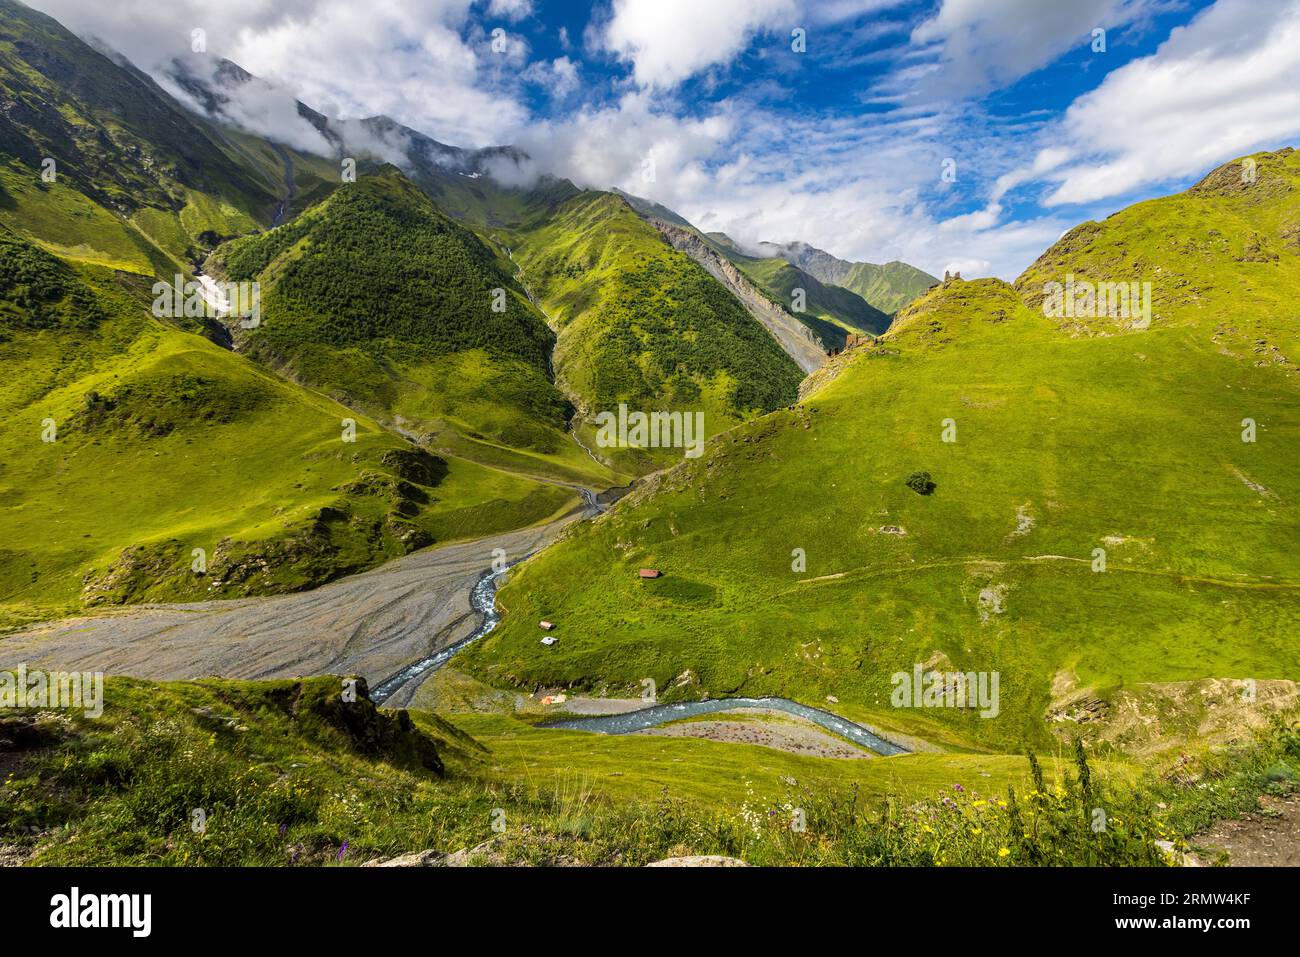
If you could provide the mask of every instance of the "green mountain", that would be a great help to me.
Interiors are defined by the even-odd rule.
[[[777,257],[762,258],[745,254],[729,239],[718,243],[719,249],[763,290],[802,321],[810,325],[827,346],[836,350],[844,348],[846,334],[880,335],[888,328],[891,317],[855,292],[841,286],[822,282],[811,273]],[[797,299],[796,290],[802,290],[803,311],[799,311],[794,305]]]
[[[0,452],[0,626],[117,602],[233,597],[304,589],[439,540],[463,536],[467,518],[477,533],[540,520],[565,505],[570,493],[415,449],[362,415],[289,382],[207,340],[194,320],[160,321],[150,316],[151,281],[91,264],[68,265],[0,226]]]
[[[496,685],[629,689],[652,677],[665,697],[775,694],[813,703],[834,695],[837,711],[882,725],[1011,751],[1076,731],[1137,750],[1155,724],[1210,720],[1209,699],[1233,715],[1239,678],[1286,686],[1300,675],[1300,560],[1294,547],[1300,522],[1300,383],[1294,303],[1300,292],[1300,152],[1258,154],[1258,181],[1244,187],[1238,164],[1227,164],[1187,193],[1145,203],[1067,234],[1012,286],[995,280],[945,282],[902,311],[885,337],[833,359],[798,406],[755,419],[713,439],[702,458],[678,465],[519,569],[500,595],[509,617],[457,665]],[[910,710],[892,707],[893,676],[919,667],[1000,675],[1001,709],[986,719],[969,709]],[[1047,283],[1150,282],[1151,318],[1047,316],[1041,306]],[[557,645],[538,654],[535,622],[556,622]],[[661,580],[639,580],[640,566],[661,569]]]
[[[171,273],[223,237],[249,230],[273,217],[279,184],[263,170],[249,164],[219,129],[181,107],[144,74],[88,46],[53,20],[11,0],[0,1],[0,221],[63,256],[143,273]]]
[[[636,211],[662,231],[680,248],[690,247],[672,234],[674,228],[688,231],[729,262],[765,297],[804,326],[819,345],[822,353],[843,349],[849,334],[877,335],[888,327],[891,318],[848,289],[825,284],[811,274],[779,258],[753,256],[723,232],[703,233],[681,216],[660,204],[616,190]],[[695,257],[708,268],[705,250],[696,248]]]
[[[597,394],[568,382],[591,374],[572,370],[590,359],[590,350],[568,365],[561,345],[554,366],[563,395],[548,381],[547,355],[553,338],[510,274],[517,266],[496,261],[471,230],[497,249],[514,244],[536,252],[543,227],[553,226],[579,191],[567,181],[545,176],[528,186],[508,186],[494,174],[513,181],[527,158],[511,147],[465,150],[443,144],[383,116],[337,124],[300,103],[297,110],[342,156],[358,143],[382,143],[402,160],[401,174],[363,151],[356,186],[334,191],[332,160],[308,157],[224,125],[212,127],[237,148],[240,162],[268,173],[280,164],[287,178],[274,222],[300,211],[307,196],[323,200],[265,236],[249,230],[220,249],[204,266],[221,279],[262,282],[266,325],[249,333],[234,329],[240,350],[269,366],[426,441],[438,450],[517,471],[592,484],[609,483],[616,478],[564,434],[569,412],[565,399],[589,406]],[[684,350],[685,342],[667,346],[665,334],[684,322],[697,335],[695,317],[724,330],[742,314],[731,301],[715,311],[710,302],[726,294],[696,270],[688,272],[696,289],[681,292],[690,313],[654,330],[639,322],[633,340],[620,333],[604,337],[601,378],[610,383],[635,366],[644,388],[602,393],[638,402],[651,396],[673,398],[679,411],[704,387],[711,431],[794,398],[795,377],[752,320],[729,332],[713,348]],[[177,62],[171,78],[211,115],[224,118],[241,87],[262,82],[233,63]],[[651,334],[656,350],[669,349],[663,363],[642,369],[647,356],[618,351]],[[664,455],[615,452],[610,460],[635,470],[650,467]],[[482,314],[491,289],[506,290],[508,312]],[[727,340],[738,334],[751,343],[736,350]],[[383,265],[369,254],[374,247],[386,250]],[[364,206],[343,196],[368,196]],[[586,429],[586,445],[594,444],[594,430]],[[565,236],[563,226],[545,235]]]
[[[773,257],[781,259],[811,274],[824,283],[844,288],[856,294],[882,312],[892,315],[938,282],[936,278],[906,263],[894,261],[881,265],[841,260],[806,243],[796,242],[784,244],[762,243],[761,251]]]
[[[559,205],[554,213],[521,230],[500,235],[520,269],[520,278],[545,312],[558,336],[554,357],[557,385],[574,399],[583,420],[578,432],[587,447],[597,447],[594,416],[625,404],[633,411],[702,412],[706,434],[712,435],[746,419],[793,402],[802,374],[776,341],[726,289],[687,256],[671,248],[619,195],[588,191]],[[642,472],[681,456],[681,450],[621,448],[600,453],[629,471]]]
[[[548,364],[555,337],[512,276],[509,268],[470,231],[442,214],[420,190],[393,167],[362,176],[288,224],[266,233],[237,239],[219,248],[209,263],[214,272],[233,282],[260,282],[263,322],[254,330],[235,329],[239,349],[264,364],[401,429],[418,434],[433,448],[528,472],[555,473],[577,481],[593,474],[593,462],[564,433],[571,409],[549,378]]]

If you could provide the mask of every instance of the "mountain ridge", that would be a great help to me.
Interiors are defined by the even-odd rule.
[[[694,250],[694,256],[703,265],[708,262],[710,252],[726,260],[745,277],[745,281],[757,288],[759,294],[805,327],[808,335],[821,345],[824,354],[844,349],[848,335],[877,335],[889,326],[889,317],[852,291],[822,284],[820,280],[796,266],[781,260],[752,256],[724,233],[704,233],[678,214],[655,202],[614,189],[639,215],[663,231],[676,236],[675,244]],[[787,326],[788,322],[771,317],[758,320],[769,326]],[[791,354],[811,371],[801,359],[799,346],[793,343]],[[691,234],[699,245],[687,241],[673,230]],[[716,262],[705,266],[712,272],[718,268]],[[742,293],[742,300],[754,297]],[[771,268],[778,261],[783,266]]]
[[[896,260],[881,264],[843,260],[807,243],[797,241],[783,244],[764,242],[759,245],[760,252],[785,260],[805,270],[823,282],[849,289],[884,312],[893,314],[939,280],[909,264]]]

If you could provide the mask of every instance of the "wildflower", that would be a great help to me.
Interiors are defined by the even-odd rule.
[[[1007,847],[1001,847],[998,852],[998,857],[1001,858],[1009,856],[1010,852]]]
[[[349,847],[349,843],[346,840],[341,847],[337,855],[337,860],[341,861],[345,855]]]

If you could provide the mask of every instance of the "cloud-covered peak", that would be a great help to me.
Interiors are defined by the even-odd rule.
[[[1288,145],[1300,138],[1300,0],[714,0],[606,0],[589,7],[520,0],[244,0],[228,3],[139,0],[31,0],[77,32],[100,37],[199,109],[215,108],[178,78],[174,67],[231,60],[257,76],[256,83],[206,76],[223,98],[215,110],[231,122],[305,150],[337,148],[311,111],[330,116],[330,131],[400,157],[415,135],[456,147],[520,146],[488,171],[517,184],[550,172],[591,188],[624,188],[754,248],[762,241],[805,241],[846,261],[908,261],[940,276],[945,267],[1012,278],[1067,228],[1151,195],[1181,188],[1218,163],[1253,150]],[[407,135],[360,121],[390,116]],[[198,37],[208,59],[194,59]]]

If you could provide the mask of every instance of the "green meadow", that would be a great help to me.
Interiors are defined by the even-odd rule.
[[[110,678],[99,718],[76,711],[11,710],[0,725],[11,745],[0,787],[0,838],[9,853],[35,865],[171,865],[350,866],[410,853],[459,856],[465,863],[640,865],[671,856],[719,854],[767,865],[1163,865],[1167,860],[1157,840],[1183,850],[1206,820],[1248,809],[1260,794],[1285,794],[1300,755],[1297,727],[1279,721],[1250,745],[1231,752],[1184,754],[1176,779],[1143,774],[1071,751],[1037,757],[918,755],[869,761],[802,758],[752,746],[540,730],[511,719],[378,710],[364,697],[346,700],[339,677],[304,680],[155,682]],[[1090,828],[1089,808],[1109,809],[1106,829]]]
[[[1296,334],[1285,302],[1300,292],[1300,251],[1282,237],[1296,210],[1288,185],[1300,178],[1296,153],[1261,157],[1260,182],[1276,201],[1259,204],[1202,190],[1144,204],[1092,231],[1090,251],[1075,259],[1073,232],[1033,267],[1016,289],[994,280],[946,283],[901,313],[889,335],[840,359],[805,401],[716,436],[701,459],[683,463],[516,571],[499,597],[508,614],[500,628],[457,660],[490,685],[630,689],[651,678],[682,697],[774,694],[814,703],[830,695],[862,709],[890,711],[891,676],[921,663],[947,671],[1000,672],[1002,705],[996,719],[953,708],[931,714],[969,741],[1008,750],[1052,740],[1044,718],[1058,685],[1106,693],[1141,683],[1216,678],[1295,679],[1300,657],[1291,638],[1297,625],[1300,402],[1294,363],[1276,358],[1269,342],[1288,352]],[[1129,278],[1136,249],[1146,249],[1135,278],[1151,275],[1159,292],[1151,328],[1122,328],[1109,317],[1078,323],[1048,318],[1023,302],[1048,263],[1099,280]],[[1224,236],[1217,281],[1180,256],[1189,238],[1171,224],[1188,221],[1194,237],[1213,214]],[[536,620],[555,621],[557,645],[538,648]],[[905,480],[927,471],[935,488],[920,495]],[[1255,237],[1277,257],[1242,258]],[[1199,292],[1215,283],[1229,291],[1208,304]],[[640,580],[639,567],[661,568],[663,579]],[[1256,423],[1254,441],[1243,441],[1244,420]]]

